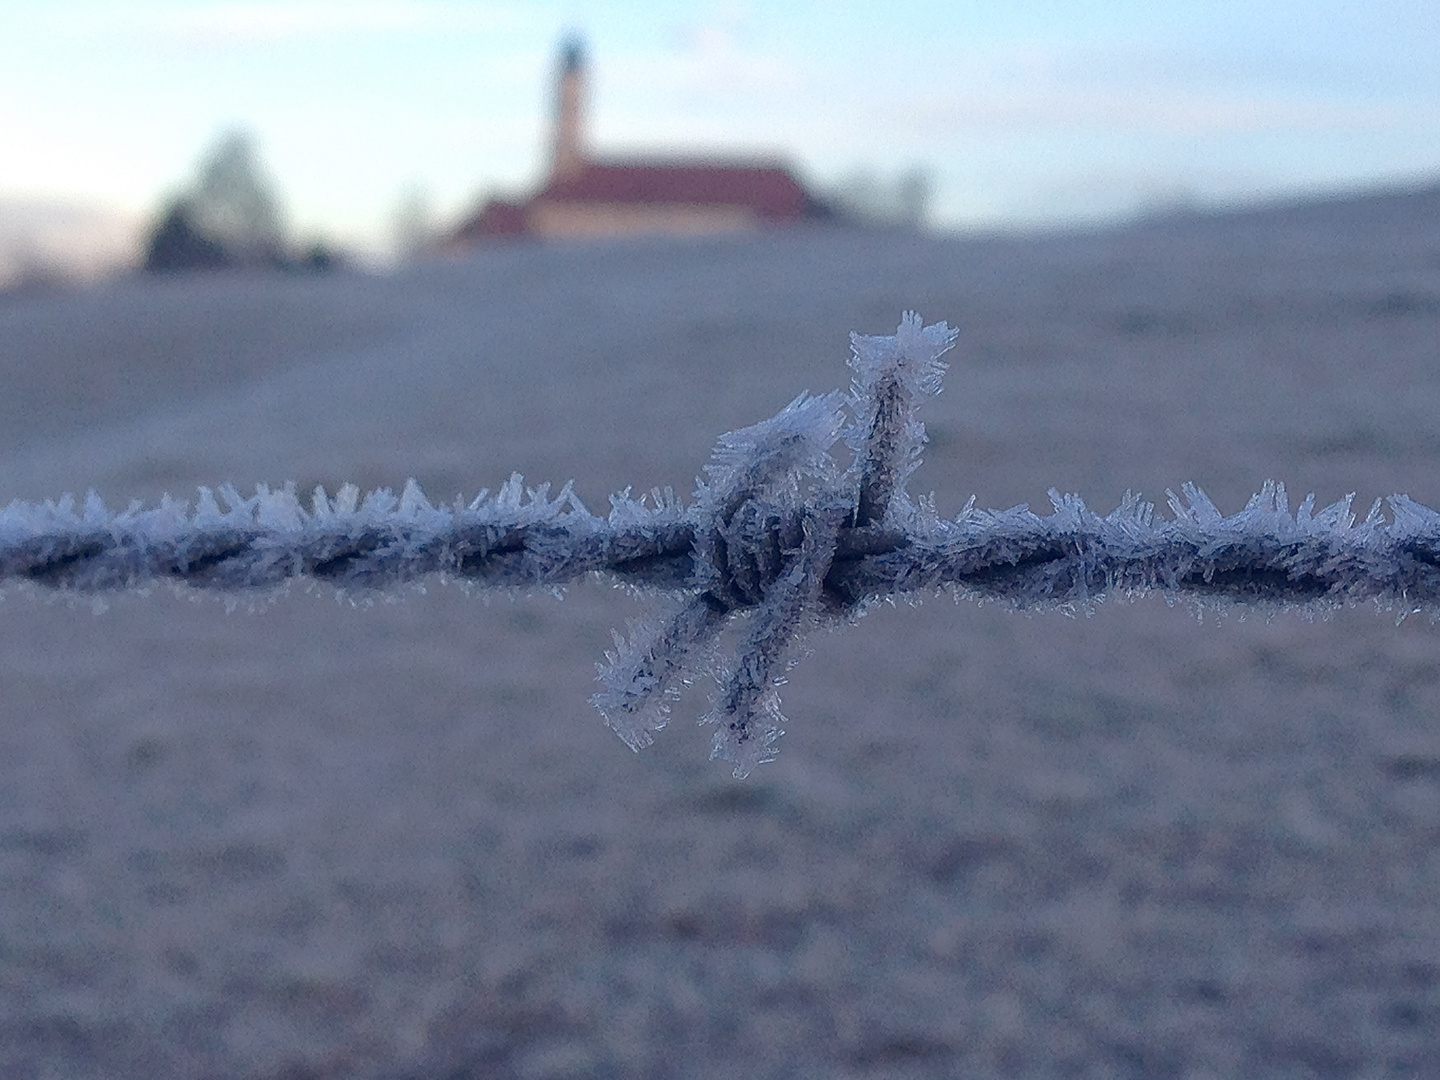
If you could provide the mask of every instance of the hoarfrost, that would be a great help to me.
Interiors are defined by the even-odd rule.
[[[852,336],[850,393],[801,394],[768,420],[722,435],[689,504],[667,489],[633,498],[629,489],[611,497],[608,517],[594,516],[567,483],[553,498],[549,484],[528,488],[519,473],[467,503],[433,504],[413,479],[400,492],[315,489],[306,508],[292,484],[243,496],[231,485],[200,489],[194,506],[165,496],[157,507],[110,512],[96,493],[0,509],[0,588],[18,584],[95,598],[163,583],[235,596],[267,595],[299,577],[331,586],[342,596],[372,597],[434,576],[492,589],[553,589],[599,574],[653,599],[654,611],[632,622],[600,666],[594,704],[624,743],[639,751],[666,725],[683,687],[701,678],[716,685],[702,723],[713,729],[712,757],[730,762],[739,778],[773,757],[784,723],[778,690],[807,633],[851,619],[878,598],[943,590],[1024,610],[1086,611],[1109,596],[1137,597],[1151,592],[1209,607],[1298,608],[1307,614],[1365,600],[1398,613],[1440,612],[1440,514],[1400,494],[1376,501],[1358,523],[1351,495],[1317,511],[1311,494],[1292,512],[1286,486],[1267,480],[1241,511],[1228,517],[1193,483],[1167,494],[1169,520],[1131,491],[1109,515],[1099,516],[1077,495],[1050,491],[1051,514],[966,507],[951,521],[905,491],[926,439],[919,406],[938,391],[956,331],[907,312],[893,336]],[[851,456],[843,468],[832,455],[842,439]]]

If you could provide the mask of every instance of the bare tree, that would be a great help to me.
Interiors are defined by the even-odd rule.
[[[155,271],[236,266],[281,266],[286,264],[285,233],[280,203],[273,184],[260,163],[252,137],[244,131],[229,132],[203,157],[192,186],[168,202],[150,238],[145,267]]]
[[[408,262],[422,256],[436,238],[432,200],[428,191],[418,183],[406,187],[394,214],[392,225],[395,257],[401,262]]]

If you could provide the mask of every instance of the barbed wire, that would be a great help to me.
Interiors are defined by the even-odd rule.
[[[401,492],[316,489],[307,509],[291,486],[244,496],[231,486],[201,490],[195,508],[174,498],[112,514],[98,496],[10,506],[0,512],[0,589],[21,583],[83,596],[171,585],[238,598],[308,579],[361,599],[436,577],[487,589],[555,589],[597,574],[656,598],[656,612],[633,623],[600,667],[602,690],[591,699],[618,735],[638,751],[667,723],[680,687],[707,675],[718,683],[705,723],[715,726],[712,756],[732,762],[739,777],[771,757],[783,722],[777,688],[801,638],[818,626],[851,621],[877,600],[942,591],[1025,610],[1086,611],[1110,598],[1162,593],[1168,599],[1218,607],[1300,608],[1307,614],[1366,601],[1396,613],[1440,612],[1440,514],[1400,494],[1379,501],[1357,522],[1351,496],[1317,512],[1311,495],[1292,512],[1284,485],[1267,482],[1240,513],[1226,516],[1193,484],[1169,495],[1170,520],[1156,518],[1154,505],[1128,493],[1116,511],[1101,517],[1078,496],[1051,492],[1053,513],[1041,517],[1024,506],[998,511],[967,506],[952,520],[905,492],[925,440],[918,404],[938,391],[955,331],[907,313],[893,337],[852,336],[852,390],[798,398],[766,422],[721,436],[704,480],[688,505],[669,490],[611,496],[608,516],[592,515],[568,484],[552,498],[548,484],[529,490],[519,475],[468,502],[434,506],[412,480]],[[830,451],[843,440],[853,460],[841,470]],[[738,620],[740,641],[727,652],[721,639]]]

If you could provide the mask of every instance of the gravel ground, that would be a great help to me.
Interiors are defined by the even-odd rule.
[[[113,598],[106,612],[12,589],[0,604],[0,1075],[37,1077],[449,1080],[498,1077],[1430,1077],[1440,1068],[1440,629],[1350,609],[1324,620],[1204,617],[1159,600],[1035,618],[940,599],[876,609],[855,627],[817,637],[784,696],[790,721],[779,759],[740,783],[707,757],[699,687],[651,749],[633,756],[587,707],[596,659],[637,602],[597,583],[553,597],[482,598],[439,587],[360,609],[303,590],[251,614],[162,594]],[[114,504],[227,480],[397,486],[413,475],[437,498],[495,485],[517,468],[535,481],[573,479],[592,508],[623,486],[689,489],[717,433],[767,416],[799,392],[845,384],[846,332],[888,333],[908,306],[963,328],[917,485],[953,513],[973,491],[982,505],[1045,504],[1052,484],[1108,510],[1130,486],[1154,498],[1192,478],[1230,512],[1271,475],[1324,500],[1403,492],[1440,507],[1440,191],[1067,235],[952,239],[814,232],[714,241],[511,248],[384,278],[213,278],[118,282],[70,295],[0,298],[0,500],[96,488]]]

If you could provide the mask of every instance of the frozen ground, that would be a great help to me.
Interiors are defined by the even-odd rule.
[[[1090,618],[1028,617],[941,601],[874,612],[853,629],[821,637],[790,683],[780,759],[742,783],[705,758],[708,736],[680,721],[637,757],[587,707],[596,659],[636,602],[597,584],[552,598],[478,600],[445,588],[359,611],[301,592],[255,615],[163,596],[118,598],[104,615],[11,592],[0,606],[0,1076],[452,1080],[474,1077],[1424,1077],[1440,1071],[1440,629],[1353,609],[1321,622],[1206,619],[1159,602],[1103,608]],[[1128,486],[1154,497],[1193,478],[1229,512],[1270,475],[1322,499],[1403,492],[1440,507],[1440,191],[1084,235],[959,241],[806,232],[756,240],[510,249],[385,279],[222,278],[120,283],[66,296],[0,298],[0,501],[97,487],[113,504],[221,481],[398,484],[413,474],[433,497],[494,485],[516,468],[535,481],[572,479],[593,508],[621,486],[688,488],[717,434],[771,414],[798,391],[843,385],[847,331],[890,332],[906,306],[963,328],[946,391],[928,412],[933,442],[916,484],[953,513],[973,491],[983,506],[1044,505],[1052,484],[1108,510]]]

